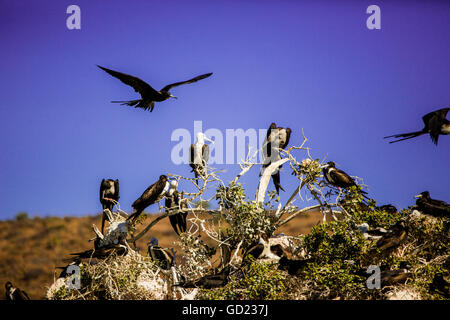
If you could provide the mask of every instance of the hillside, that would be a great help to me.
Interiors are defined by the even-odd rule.
[[[32,299],[43,299],[47,289],[54,281],[55,274],[58,275],[60,271],[55,269],[56,266],[65,266],[63,259],[70,257],[70,253],[83,251],[92,248],[92,242],[87,241],[95,236],[92,230],[92,224],[101,225],[101,215],[89,215],[82,217],[40,217],[0,221],[0,299],[4,299],[4,283],[8,281],[25,290]],[[146,254],[146,243],[153,237],[158,238],[160,245],[164,247],[172,247],[178,252],[182,251],[173,243],[177,240],[177,236],[170,225],[168,219],[163,219],[150,230],[137,244],[140,254]],[[288,224],[281,227],[278,231],[289,235],[306,234],[323,218],[319,212],[310,212],[299,216]],[[151,216],[146,219],[144,223],[139,226],[138,231],[142,230],[155,216]]]

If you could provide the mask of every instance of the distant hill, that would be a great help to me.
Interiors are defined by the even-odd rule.
[[[10,281],[16,286],[26,291],[32,299],[44,299],[47,288],[54,282],[55,275],[59,275],[59,270],[54,271],[56,266],[65,266],[63,259],[70,257],[70,253],[91,249],[93,245],[89,240],[95,236],[92,230],[92,223],[101,226],[101,215],[81,217],[39,217],[0,221],[0,299],[5,299],[4,285],[6,281]],[[177,236],[170,225],[168,219],[164,219],[158,223],[141,239],[136,243],[140,254],[146,254],[147,247],[146,243],[153,237],[158,238],[160,245],[164,247],[173,247],[180,257],[182,251],[173,243],[177,240]],[[304,215],[300,215],[288,224],[282,227],[277,231],[290,235],[304,234],[309,232],[313,226],[321,221],[322,215],[318,212],[311,212]],[[150,215],[138,229],[138,232],[146,226],[157,215]]]

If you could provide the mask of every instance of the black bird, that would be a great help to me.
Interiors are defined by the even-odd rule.
[[[24,291],[18,288],[14,287],[10,281],[9,281],[5,283],[6,295],[6,300],[11,300],[9,301],[16,300],[30,300],[30,299],[27,293]]]
[[[107,216],[104,210],[108,208],[111,213],[114,205],[119,199],[119,179],[114,180],[110,179],[102,179],[100,186],[100,200],[103,209],[102,222],[101,232],[103,233],[105,220],[107,220]]]
[[[148,244],[148,253],[150,257],[161,269],[168,270],[174,265],[174,254],[172,250],[165,248],[160,247],[158,244],[158,240],[156,238],[152,238],[152,239]]]
[[[196,142],[190,146],[190,154],[189,163],[195,176],[198,185],[198,176],[204,176],[206,172],[206,165],[209,159],[210,153],[209,146],[204,142],[207,141],[213,143],[213,141],[206,137],[202,132],[197,132]]]
[[[173,83],[166,86],[159,91],[155,90],[148,84],[142,80],[136,77],[130,75],[115,71],[99,66],[98,67],[111,75],[117,78],[122,82],[134,88],[134,90],[141,95],[141,99],[126,101],[111,101],[114,103],[120,103],[123,105],[133,106],[136,108],[141,108],[145,110],[151,109],[150,110],[151,113],[154,107],[154,103],[164,101],[170,98],[177,98],[170,94],[169,90],[177,86],[185,84],[193,83],[206,78],[212,75],[212,73],[203,74],[201,75],[185,81]]]
[[[380,250],[382,255],[385,256],[389,255],[394,250],[405,240],[407,235],[408,231],[407,227],[404,221],[399,221],[387,230],[386,234],[381,237],[376,243],[375,248],[371,250],[371,254],[375,252],[377,249]]]
[[[106,246],[94,249],[91,249],[84,251],[76,253],[71,253],[72,256],[75,256],[75,258],[67,259],[64,261],[71,261],[74,259],[91,259],[89,258],[105,259],[109,257],[111,255],[115,253],[119,256],[123,256],[127,254],[128,250],[126,246],[121,244],[114,244],[112,245]]]
[[[261,173],[266,168],[273,162],[277,161],[281,159],[279,148],[281,149],[285,149],[289,142],[291,133],[291,129],[289,128],[277,127],[275,123],[271,123],[271,124],[267,132],[265,140],[263,144],[263,158],[264,162]],[[282,167],[281,165],[272,175],[272,180],[278,194],[279,194],[279,190],[285,191],[282,187],[280,181],[280,170]]]
[[[306,267],[308,263],[310,263],[314,261],[313,259],[307,259],[299,260],[289,259],[285,256],[282,256],[279,261],[279,265],[278,269],[288,271],[289,275],[297,275]]]
[[[394,214],[398,212],[397,208],[394,206],[390,204],[386,204],[388,205],[377,206],[375,209],[380,211],[384,211],[388,213]]]
[[[385,138],[403,138],[388,143],[393,143],[417,137],[424,134],[429,134],[433,143],[437,146],[439,135],[450,135],[450,121],[445,118],[450,108],[444,108],[429,113],[422,117],[425,126],[422,130],[414,132],[393,135],[384,137]]]
[[[126,220],[132,219],[134,222],[146,208],[151,205],[161,200],[166,194],[169,189],[170,184],[168,179],[166,175],[161,175],[157,181],[146,189],[142,195],[132,204],[134,211]]]
[[[430,285],[430,289],[432,292],[436,292],[441,294],[446,298],[450,298],[450,281],[449,276],[444,274],[445,273],[438,273],[434,275],[432,282]]]
[[[437,217],[450,217],[450,205],[443,201],[439,200],[432,199],[428,191],[425,191],[414,197],[419,198],[416,200],[416,204],[419,210],[425,214],[431,215]]]
[[[180,201],[183,199],[183,193],[180,194],[176,189],[177,185],[176,179],[170,182],[169,190],[166,197],[165,202],[166,212],[171,212],[172,210],[185,209],[186,205]],[[187,212],[182,212],[169,216],[169,220],[175,232],[179,235],[182,233],[186,232],[187,227],[187,223],[186,219],[187,215]]]
[[[357,185],[353,178],[351,177],[345,172],[339,169],[337,169],[334,162],[330,161],[323,168],[323,173],[327,182],[331,184],[336,187],[346,189]],[[367,194],[367,192],[363,191],[361,191],[362,195]]]
[[[190,281],[181,281],[173,286],[179,286],[185,288],[197,288],[210,289],[225,286],[228,282],[228,277],[230,273],[230,267],[226,266],[218,273],[204,276],[198,279]]]

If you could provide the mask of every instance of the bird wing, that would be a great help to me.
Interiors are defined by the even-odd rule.
[[[423,117],[424,122],[427,121],[426,125],[426,127],[428,123],[429,133],[431,138],[434,144],[437,145],[439,136],[440,132],[441,134],[441,129],[442,125],[446,122],[448,122],[445,117],[448,112],[448,108],[446,109],[442,109],[435,112],[430,115],[432,116],[427,115]]]
[[[152,204],[157,200],[159,195],[162,191],[164,188],[165,183],[163,183],[163,182],[159,180],[147,188],[139,198],[133,202],[132,207],[136,209],[141,207],[145,208]]]
[[[289,142],[291,133],[292,130],[290,128],[286,128],[286,140],[284,144],[279,146],[281,147],[279,148],[285,149]]]
[[[100,185],[100,201],[102,201],[104,197],[104,191],[106,187],[105,180],[106,179],[102,179],[102,181]]]
[[[173,83],[168,85],[161,89],[161,91],[166,92],[173,88],[174,87],[185,84],[193,83],[206,78],[212,75],[212,73],[206,73],[185,81]]]
[[[202,155],[203,155],[202,157],[206,164],[209,160],[210,154],[210,149],[208,145],[206,144],[205,143],[202,147]]]
[[[122,82],[134,88],[135,91],[141,94],[141,96],[152,94],[157,94],[159,93],[148,84],[142,80],[136,77],[123,73],[112,70],[102,67],[98,65],[99,69],[100,68],[111,75],[117,78]]]
[[[355,183],[353,179],[348,174],[343,171],[339,169],[335,168],[335,170],[331,170],[330,169],[329,174],[333,180],[334,181],[338,183],[341,182],[345,184],[346,185],[352,185]]]
[[[119,181],[117,178],[114,182],[114,186],[115,192],[114,197],[113,199],[117,201],[118,201],[120,197],[119,192]]]

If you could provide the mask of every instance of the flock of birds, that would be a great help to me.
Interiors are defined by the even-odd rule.
[[[158,91],[139,78],[123,73],[98,66],[113,77],[130,86],[141,95],[141,99],[112,102],[143,109],[152,112],[154,108],[155,102],[161,102],[171,98],[177,98],[168,91],[180,85],[189,84],[210,77],[212,73],[203,74],[188,80],[169,84]],[[127,219],[134,223],[145,209],[165,198],[165,207],[167,211],[180,208],[184,194],[177,191],[177,180],[171,180],[165,175],[161,175],[158,180],[148,187],[132,204],[133,212]],[[278,259],[281,269],[288,270],[289,274],[294,274],[304,266],[307,260],[292,260],[288,259],[279,245],[270,246],[267,238],[261,236],[258,242],[248,248],[243,257],[243,263],[247,261],[250,256],[254,259],[265,257]],[[439,135],[450,135],[450,121],[445,118],[450,108],[444,108],[429,113],[423,117],[424,127],[421,131],[392,135],[384,138],[401,138],[390,143],[397,142],[417,137],[428,133],[433,141],[437,146]],[[289,142],[291,134],[291,128],[278,127],[274,122],[269,127],[263,145],[263,161],[261,173],[273,162],[281,159],[280,149],[285,149]],[[196,142],[190,146],[189,163],[198,185],[198,178],[205,176],[207,163],[209,159],[210,151],[206,141],[214,143],[200,131],[196,137]],[[112,211],[114,206],[119,201],[119,179],[102,179],[100,186],[100,200],[103,210],[101,233],[108,218],[106,210]],[[187,288],[195,287],[212,288],[226,284],[230,271],[230,267],[224,267],[221,271],[189,282],[183,278],[175,285]],[[347,189],[356,185],[355,180],[345,172],[337,168],[334,162],[330,161],[322,167],[325,179],[330,184],[338,188]],[[442,201],[431,199],[428,192],[422,192],[415,203],[421,212],[437,216],[450,216],[450,205]],[[174,250],[160,247],[157,239],[153,238],[148,244],[148,255],[163,269],[169,270],[174,264]],[[385,232],[377,231],[378,241],[377,246],[383,248],[391,248],[397,242],[404,238],[406,229],[400,224]],[[106,258],[110,252],[107,248],[97,248],[74,254],[71,264],[81,264],[81,258]],[[186,212],[169,215],[170,223],[177,235],[187,231]],[[28,295],[22,290],[13,287],[11,281],[5,284],[7,300],[24,300],[29,299]],[[277,193],[284,190],[281,185],[280,176],[281,165],[272,173],[272,180]],[[390,205],[379,208],[397,212],[396,208]],[[62,271],[60,277],[66,276],[67,267],[61,267]],[[370,230],[367,226],[364,230],[368,236],[376,231]],[[127,252],[115,252],[120,255]],[[362,191],[364,197],[366,192]]]

